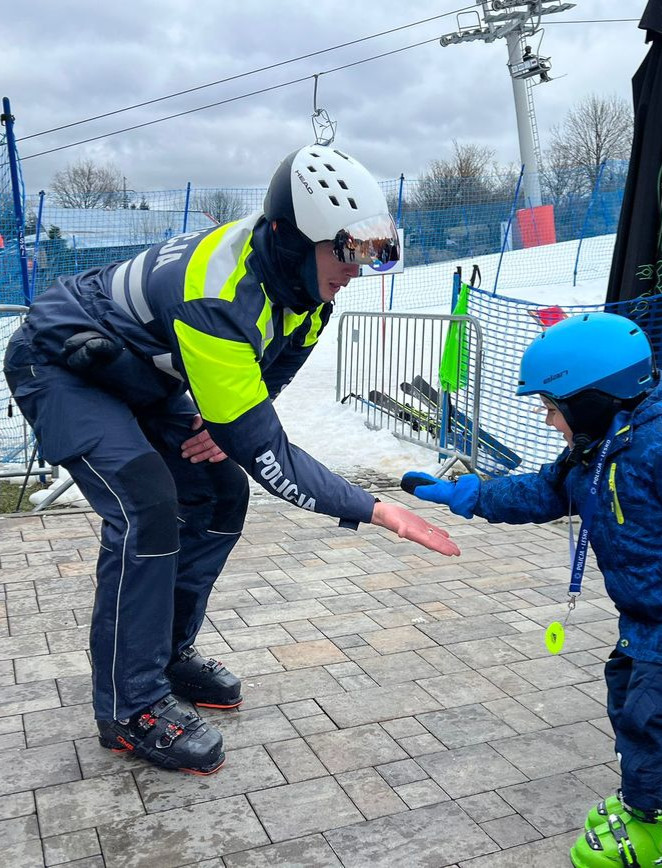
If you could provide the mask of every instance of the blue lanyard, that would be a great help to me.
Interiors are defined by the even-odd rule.
[[[591,477],[589,491],[582,510],[582,522],[576,547],[572,534],[572,520],[570,520],[570,544],[572,561],[570,582],[568,594],[571,599],[570,607],[574,609],[574,597],[581,595],[581,586],[586,563],[590,532],[597,507],[599,487],[604,471],[607,457],[617,433],[627,420],[628,413],[620,412],[614,417],[600,449],[595,463],[591,471]]]

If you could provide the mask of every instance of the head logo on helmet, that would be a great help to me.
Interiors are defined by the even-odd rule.
[[[313,189],[306,180],[300,171],[296,169],[296,174],[299,179],[306,189],[311,196],[314,192]]]

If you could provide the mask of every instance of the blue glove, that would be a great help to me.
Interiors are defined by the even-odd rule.
[[[426,501],[448,505],[453,513],[457,514],[469,519],[473,517],[473,509],[478,498],[480,487],[480,479],[474,474],[462,475],[456,482],[440,479],[427,473],[412,471],[404,474],[401,481],[401,488],[408,493]]]

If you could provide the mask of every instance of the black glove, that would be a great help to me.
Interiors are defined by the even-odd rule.
[[[123,350],[121,342],[117,339],[106,336],[94,331],[85,331],[73,335],[64,342],[63,351],[67,367],[78,372],[84,372],[95,367],[106,365],[117,358]]]

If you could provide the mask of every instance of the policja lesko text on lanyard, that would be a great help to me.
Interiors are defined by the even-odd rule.
[[[561,652],[564,642],[565,626],[571,613],[576,605],[576,599],[581,593],[581,587],[587,558],[590,533],[598,502],[599,487],[603,476],[607,458],[616,435],[627,419],[627,413],[621,412],[615,416],[600,447],[592,473],[589,490],[582,509],[582,521],[576,546],[574,538],[572,520],[572,504],[570,501],[569,531],[570,567],[571,574],[568,595],[568,611],[562,625],[559,621],[551,623],[545,633],[546,646],[551,653],[555,654]]]

